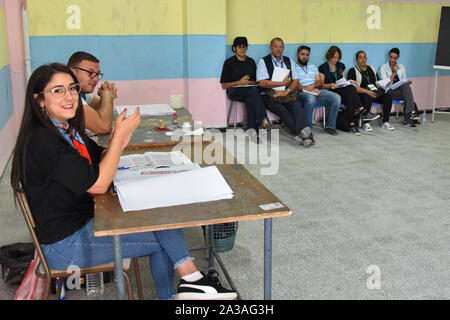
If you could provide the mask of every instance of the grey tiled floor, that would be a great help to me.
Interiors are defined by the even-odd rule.
[[[392,132],[385,131],[375,123],[373,133],[356,136],[339,131],[337,138],[325,134],[318,124],[314,129],[317,144],[306,150],[296,145],[290,135],[284,131],[279,134],[280,166],[277,175],[261,176],[259,165],[245,165],[249,170],[293,211],[292,216],[273,220],[273,299],[450,299],[450,220],[449,216],[450,198],[450,115],[436,115],[436,121],[414,131],[402,127],[399,121],[392,117],[392,123],[396,129]],[[243,298],[248,299],[263,299],[263,221],[250,221],[240,223],[234,249],[221,255]],[[0,185],[0,245],[28,239],[21,214],[13,206],[9,186],[9,171],[5,172]],[[148,271],[147,258],[140,258],[145,298],[150,300],[155,297],[154,287]],[[380,289],[368,289],[367,282],[372,273],[367,273],[369,266],[375,265],[380,271]],[[193,246],[202,240],[201,228],[184,230],[188,243]],[[6,286],[0,283],[0,299],[12,299],[16,287]],[[195,252],[196,262],[203,271],[208,267],[203,252]],[[76,290],[67,293],[67,299],[87,299],[84,291]],[[107,284],[103,299],[113,299],[115,295],[113,284]]]

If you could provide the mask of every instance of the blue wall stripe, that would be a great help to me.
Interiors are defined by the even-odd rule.
[[[220,77],[223,61],[233,54],[230,45],[226,45],[226,35],[138,35],[136,36],[59,36],[31,37],[30,41],[33,70],[43,64],[55,61],[65,63],[72,53],[80,50],[92,53],[101,60],[101,69],[105,76],[104,80],[142,80],[165,79],[198,78],[216,78]],[[372,65],[377,69],[387,61],[387,53],[394,45],[401,50],[400,62],[405,65],[409,78],[434,76],[433,66],[436,52],[436,43],[369,43],[365,44],[357,43],[337,43],[343,52],[342,62],[349,68],[355,64],[355,53],[359,50],[365,50],[368,56],[368,63]],[[325,53],[331,44],[325,43],[307,43],[312,49],[310,61],[318,66],[325,61]],[[249,45],[248,55],[257,61],[270,52],[268,44]],[[295,60],[298,44],[285,44],[285,55],[289,56]],[[450,72],[440,72],[439,75],[450,75]]]
[[[172,35],[168,36],[162,35],[138,35],[136,36],[60,36],[30,37],[30,42],[32,65],[33,70],[43,64],[54,62],[66,63],[71,54],[77,51],[86,51],[95,55],[101,62],[101,68],[105,80],[140,80],[163,79],[176,79],[185,78],[188,72],[188,78],[203,78],[220,77],[221,67],[218,67],[218,58],[221,65],[225,56],[226,40],[226,35]],[[221,51],[221,55],[216,54]]]
[[[10,68],[11,66],[7,65],[0,69],[0,130],[2,130],[5,125],[11,117],[13,113],[12,99],[11,92]]]
[[[366,43],[368,44],[354,43],[329,44],[321,43],[303,43],[299,44],[285,44],[284,55],[291,57],[295,61],[297,61],[296,55],[299,45],[306,45],[311,48],[310,62],[318,66],[325,61],[325,55],[328,49],[332,45],[336,45],[341,49],[343,57],[341,61],[346,65],[347,71],[356,64],[355,57],[357,51],[362,50],[366,52],[368,59],[368,64],[372,65],[378,72],[381,65],[387,62],[387,55],[390,49],[394,47],[399,48],[400,52],[399,63],[403,64],[406,68],[408,77],[410,78],[435,76],[435,72],[433,68],[436,50],[436,43],[400,43],[396,44],[390,43]],[[257,64],[260,58],[270,53],[269,45],[254,45],[250,44],[246,55],[254,58]],[[234,55],[229,44],[228,44],[226,57]],[[439,71],[439,76],[450,75],[450,72],[444,71]]]

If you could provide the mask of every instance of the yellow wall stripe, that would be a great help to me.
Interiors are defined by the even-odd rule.
[[[418,42],[436,42],[438,34],[441,8],[442,4],[434,2],[406,2],[327,0],[280,0],[276,1],[264,0],[227,0],[227,43],[231,44],[234,38],[239,35],[246,35],[252,43],[261,44],[268,43],[274,36],[280,36],[288,43],[375,43]],[[372,22],[377,20],[369,19],[376,13],[372,11],[367,12],[369,6],[376,6],[375,10],[379,9],[381,25],[381,30],[374,29],[370,30],[367,26],[367,21]]]
[[[4,8],[0,6],[0,69],[9,64],[9,57],[7,40],[6,23]]]
[[[225,34],[226,28],[226,0],[137,0],[131,1],[121,0],[28,0],[29,30],[30,36],[55,36],[78,35],[171,35],[194,34]]]
[[[161,0],[157,1],[149,0],[126,1],[121,0],[28,0],[29,30],[31,36],[84,35],[128,35],[157,34],[165,35],[174,34],[182,34],[183,27],[182,14],[182,0]],[[80,10],[80,23],[77,27],[77,6]],[[73,11],[67,13],[67,9],[76,9]]]

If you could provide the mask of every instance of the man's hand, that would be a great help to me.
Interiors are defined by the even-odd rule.
[[[98,90],[97,94],[103,99],[111,99],[111,101],[112,101],[117,98],[117,87],[116,89],[114,83],[109,83],[108,81],[104,81],[106,82],[103,82]]]
[[[286,86],[290,85],[291,81],[290,74],[288,74],[283,80],[281,83],[281,86]]]
[[[289,93],[289,91],[287,90],[280,90],[282,91],[277,91],[274,95],[274,97],[283,97],[288,95]]]
[[[239,81],[239,85],[248,85],[249,83],[249,75],[246,75],[242,77]]]
[[[315,88],[314,88],[311,90],[310,91],[317,94],[317,96],[320,96],[321,92],[319,89]]]

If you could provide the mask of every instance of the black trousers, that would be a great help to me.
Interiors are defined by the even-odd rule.
[[[307,126],[305,119],[303,103],[300,101],[292,101],[285,103],[281,103],[273,102],[267,95],[263,95],[262,98],[265,105],[268,110],[277,115],[286,126],[293,131],[295,135],[300,134],[300,131]]]
[[[366,110],[370,111],[372,104],[372,102],[376,102],[382,104],[383,106],[383,123],[385,122],[389,122],[390,113],[392,108],[392,96],[388,94],[384,93],[380,95],[376,98],[375,99],[371,98],[368,94],[363,93],[359,94],[359,95],[364,107]]]
[[[330,91],[337,93],[341,96],[341,102],[345,106],[339,111],[336,124],[337,128],[344,131],[349,131],[350,127],[356,125],[358,121],[358,117],[355,114],[359,108],[363,105],[357,92],[355,87],[352,85],[344,87],[335,89]]]
[[[266,110],[259,91],[257,87],[242,87],[238,88],[231,88],[227,90],[227,94],[230,99],[236,101],[244,102],[246,107],[247,115],[247,119],[248,129],[253,129],[257,130],[258,127],[267,116]]]

